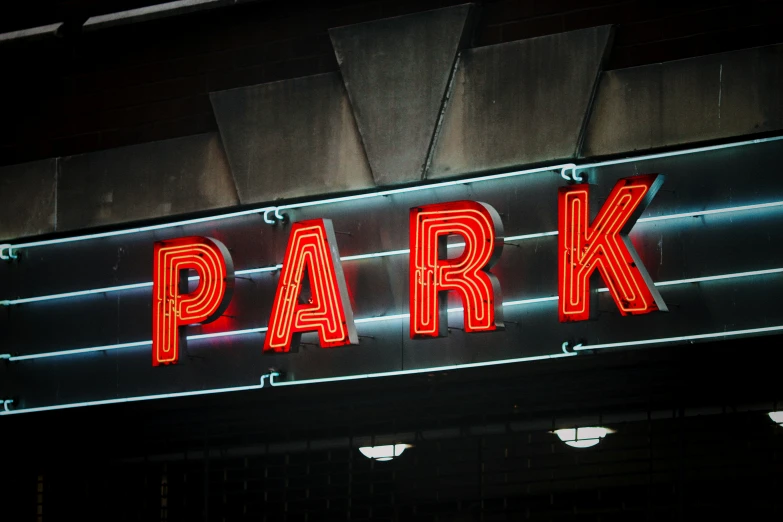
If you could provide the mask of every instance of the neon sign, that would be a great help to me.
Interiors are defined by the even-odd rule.
[[[311,331],[318,332],[320,345],[325,348],[359,343],[331,220],[325,219],[314,219],[293,224],[283,263],[264,345],[264,351],[286,352],[298,346],[300,333]]]
[[[561,187],[558,192],[559,233],[558,238],[559,304],[559,317],[561,322],[582,321],[590,318],[590,276],[598,269],[622,315],[646,314],[658,310],[667,311],[666,306],[629,239],[628,234],[638,218],[658,191],[664,180],[663,175],[652,174],[629,177],[619,180],[593,222],[589,225],[589,196],[587,185]]]
[[[153,335],[152,342],[153,366],[177,363],[180,351],[185,349],[186,339],[182,331],[185,326],[197,323],[207,323],[216,319],[224,312],[230,300],[234,282],[234,271],[230,254],[222,243],[214,239],[203,237],[186,237],[172,240],[155,242],[154,248],[153,293]],[[192,270],[198,274],[198,287],[193,291],[188,293],[188,274]]]
[[[18,383],[2,379],[6,414],[266,388],[363,379],[590,355],[595,351],[779,333],[783,327],[766,312],[783,282],[783,249],[768,240],[780,226],[783,199],[767,169],[755,176],[751,185],[731,176],[746,164],[763,167],[770,158],[777,164],[783,150],[779,146],[747,147],[748,153],[716,154],[713,159],[687,155],[716,149],[691,149],[577,166],[565,165],[354,193],[283,202],[278,205],[145,226],[0,245],[0,258],[9,257],[5,267],[12,279],[0,304],[14,314],[0,357],[0,371],[20,373]],[[509,331],[472,336],[470,318],[488,309],[482,302],[471,309],[470,300],[453,288],[437,290],[429,304],[442,305],[448,295],[447,322],[438,306],[429,315],[439,320],[437,333],[449,332],[449,341],[425,335],[411,337],[418,299],[410,300],[416,281],[415,256],[427,251],[426,240],[412,232],[411,209],[431,210],[440,203],[464,199],[491,203],[500,213],[505,231],[495,230],[496,244],[505,243],[500,259],[480,271],[498,279],[503,292],[491,294],[503,311],[494,318]],[[193,367],[175,370],[178,379],[160,390],[160,370],[148,364],[152,343],[153,245],[155,240],[196,235],[219,237],[231,250],[239,286],[226,317],[204,326],[194,318],[193,326],[168,324],[162,327],[176,330],[176,357],[159,353],[160,365],[171,365],[170,358]],[[293,332],[280,350],[262,354],[269,328],[285,314],[270,318],[285,268],[292,272],[301,264],[300,293],[293,298],[294,305],[311,305],[311,267],[283,247],[293,240],[293,222],[332,216],[339,241],[340,257],[332,253],[330,263],[342,259],[348,295],[342,309],[353,315],[361,345],[293,356],[298,339],[320,345],[320,331]],[[633,243],[670,309],[673,301],[681,303],[676,314],[626,318],[628,288],[623,288],[622,266],[602,265],[601,253],[590,259],[584,247],[603,239],[621,262],[628,263],[624,251],[630,226]],[[642,172],[658,172],[665,166],[670,193],[655,196],[655,212],[636,218],[648,201],[641,202],[628,218],[625,201],[605,202],[625,166],[605,167],[629,162]],[[453,230],[430,242],[429,269],[432,279],[462,254],[470,238]],[[67,363],[87,361],[99,371],[123,372],[110,387],[97,382],[89,395]],[[587,304],[587,316],[601,308],[601,321],[558,323],[567,285],[572,289],[573,303]],[[67,260],[60,266],[50,264],[64,253],[56,246],[71,241],[84,269],[75,274]],[[601,238],[596,215],[610,210],[621,223],[613,248],[607,226]],[[68,330],[82,311],[94,317],[118,318],[97,328]],[[24,393],[26,372],[34,369],[58,385]],[[190,285],[178,287],[181,299],[199,291],[201,276],[194,268],[179,273]],[[48,324],[67,327],[56,339],[30,326],[47,313]],[[557,243],[568,227],[575,264],[561,274],[567,249]],[[558,195],[558,186],[567,186],[562,192],[575,192],[570,221],[561,217],[569,208]],[[612,181],[593,193],[581,179],[587,174]],[[119,245],[130,253],[119,267],[104,262]],[[702,257],[710,241],[731,254],[728,258]],[[722,190],[703,193],[704,174]],[[36,367],[27,363],[46,358],[47,364]],[[684,155],[682,162],[656,159]],[[190,357],[183,357],[184,337]],[[634,276],[626,279],[633,293]],[[108,353],[123,361],[118,367]],[[447,251],[438,248],[448,238]]]
[[[503,308],[500,284],[490,270],[501,256],[505,236],[499,213],[488,204],[469,200],[412,207],[409,214],[409,273],[410,337],[418,340],[448,335],[447,292],[453,291],[462,301],[465,333],[503,330]],[[642,314],[667,309],[628,237],[630,230],[663,183],[663,176],[652,174],[625,178],[618,181],[593,222],[589,223],[589,195],[587,185],[572,185],[558,189],[558,259],[559,317],[562,322],[581,321],[590,318],[590,277],[597,269],[622,315]],[[332,223],[327,219],[314,219],[295,223],[291,229],[262,349],[266,352],[288,352],[297,349],[302,332],[317,332],[321,348],[359,344]],[[221,243],[211,238],[191,237],[155,243],[153,337],[153,365],[176,363],[186,340],[181,331],[186,325],[209,322],[219,316],[227,306],[233,284],[233,267],[229,253]],[[462,252],[449,259],[448,238],[455,235],[463,240]],[[187,293],[188,271],[195,270],[200,280],[195,291]]]
[[[471,201],[460,201],[449,203],[422,206],[410,210],[410,296],[410,338],[441,337],[447,335],[447,291],[455,291],[462,300],[464,307],[464,328],[466,332],[494,331],[503,328],[502,300],[499,282],[489,270],[500,257],[503,245],[503,226],[497,211],[488,204]],[[465,242],[464,251],[454,259],[447,259],[447,240],[450,235],[459,235]]]

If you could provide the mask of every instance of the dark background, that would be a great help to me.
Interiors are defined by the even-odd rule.
[[[781,497],[783,432],[765,413],[780,408],[781,336],[599,354],[517,366],[339,384],[284,389],[0,418],[0,520],[443,520],[698,520],[719,517],[779,519],[783,508]],[[84,33],[78,27],[89,16],[152,3],[89,1],[7,2],[0,5],[0,32],[67,21],[59,36],[0,44],[2,111],[0,165],[217,130],[207,92],[337,70],[327,28],[461,3],[445,1],[320,2],[282,1],[257,2]],[[611,23],[619,25],[607,67],[620,68],[762,45],[783,41],[782,2],[682,2],[484,1],[474,43],[485,45]],[[583,417],[618,430],[593,449],[568,448],[549,432],[560,420]],[[416,446],[388,464],[368,461],[354,447],[358,438],[393,434]]]
[[[208,92],[339,70],[326,29],[462,3],[458,0],[314,1],[290,0],[257,1],[83,33],[79,27],[89,16],[157,3],[149,1],[47,0],[39,2],[3,2],[0,8],[0,32],[66,21],[59,38],[46,37],[33,41],[0,43],[1,96],[0,166],[217,130]],[[658,1],[630,0],[499,0],[474,2],[481,7],[474,44],[480,46],[607,24],[618,24],[607,68],[615,69],[783,42],[783,3],[778,0]]]
[[[779,519],[782,509],[780,495],[783,442],[783,429],[770,421],[765,412],[779,408],[780,335],[766,338],[609,353],[529,364],[349,383],[304,387],[29,415],[3,419],[2,520],[36,520],[36,506],[42,506],[42,520],[419,520],[423,521],[482,520],[703,520],[720,517]],[[551,432],[559,419],[582,417],[618,430],[592,449],[566,447]],[[416,446],[391,462],[371,462],[348,444],[391,433]]]

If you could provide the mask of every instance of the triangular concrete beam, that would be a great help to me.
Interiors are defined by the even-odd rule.
[[[472,5],[458,6],[332,29],[330,34],[340,68],[375,181],[379,185],[399,184],[422,179],[458,52],[470,37]]]
[[[211,93],[211,100],[240,200],[244,204],[373,187],[369,166],[365,157],[345,90],[337,72],[322,74]]]
[[[446,110],[426,178],[433,179],[490,171],[507,170],[527,165],[570,160],[578,156],[595,90],[601,73],[603,61],[611,45],[612,29],[609,25],[466,50],[460,56],[449,105]]]

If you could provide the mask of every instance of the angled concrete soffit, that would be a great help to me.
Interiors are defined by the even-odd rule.
[[[332,29],[330,34],[340,68],[375,181],[379,186],[416,181],[422,179],[458,52],[470,36],[472,5],[459,6]]]
[[[339,75],[335,72],[212,93],[211,98],[221,135],[242,204],[286,198],[372,187],[374,185],[346,93]]]
[[[469,7],[464,6],[333,30],[332,35],[342,71],[213,93],[212,101],[221,135],[210,133],[0,168],[0,186],[4,194],[12,194],[0,211],[0,237],[9,239],[152,219],[254,203],[372,188],[377,185],[420,181],[427,161],[426,177],[431,179],[521,168],[573,159],[628,154],[781,132],[783,121],[783,44],[601,73],[601,63],[611,41],[611,28],[601,27],[461,51],[455,67],[454,61],[468,27]],[[437,52],[420,48],[428,30],[449,45]],[[403,66],[416,71],[408,86]]]
[[[0,193],[5,196],[3,203],[0,207],[0,238],[7,239],[55,232],[56,225],[57,169],[59,159],[53,158],[44,160],[4,167],[0,167]]]
[[[479,172],[514,168],[519,166],[572,159],[577,155],[604,58],[610,46],[612,31],[611,25],[466,50],[461,53],[455,76],[453,90],[435,147],[427,178],[440,178]]]
[[[681,145],[777,131],[783,127],[783,45],[770,46],[607,72],[603,74],[587,131],[583,152],[584,157],[601,156]]]
[[[165,217],[238,205],[237,192],[217,133],[202,134],[112,149],[62,158],[57,188],[57,230],[71,230],[155,218]]]

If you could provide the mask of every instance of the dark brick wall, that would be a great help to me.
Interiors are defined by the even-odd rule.
[[[755,0],[744,2],[734,0],[702,1],[572,0],[535,1],[521,0],[501,0],[485,3],[485,14],[478,38],[478,44],[487,44],[537,36],[605,24],[617,24],[616,37],[608,65],[610,69],[622,68],[734,50],[780,42],[783,38],[783,3],[778,0]]]
[[[521,366],[513,365],[379,379],[77,409],[2,418],[4,451],[0,475],[0,521],[139,521],[405,521],[440,522],[516,520],[594,522],[641,520],[780,520],[783,513],[783,429],[769,420],[766,411],[781,409],[779,377],[781,335],[760,344],[756,338],[588,355]],[[550,432],[556,421],[571,418],[616,429],[594,448],[576,449],[564,445]],[[347,443],[391,435],[415,446],[391,462],[371,462]]]
[[[648,421],[623,424],[596,447],[584,451],[568,447],[546,432],[524,432],[475,436],[467,434],[449,440],[420,441],[392,462],[373,462],[354,449],[338,449],[228,458],[216,456],[205,461],[197,456],[178,461],[58,468],[19,477],[14,488],[27,500],[14,520],[35,520],[33,495],[39,481],[43,483],[41,522],[78,519],[84,522],[99,521],[282,521],[409,521],[432,522],[529,520],[548,521],[708,520],[729,518],[779,520],[783,510],[779,489],[783,432],[761,415],[729,415],[710,418]]]
[[[0,93],[5,103],[0,111],[0,165],[84,152],[216,130],[208,92],[338,70],[327,32],[328,28],[462,3],[458,0],[380,1],[272,1],[250,3],[85,33],[71,30],[63,37],[0,45],[0,62],[3,72]],[[603,24],[617,24],[617,34],[608,67],[619,68],[768,44],[783,41],[783,1],[658,2],[598,0],[488,0],[476,2],[482,7],[474,44],[486,45]],[[47,22],[57,19],[82,19],[86,13],[109,11],[106,3],[60,2],[45,16],[21,18],[15,20]],[[146,2],[125,2],[116,6],[129,7]]]

